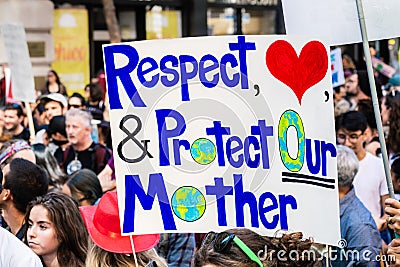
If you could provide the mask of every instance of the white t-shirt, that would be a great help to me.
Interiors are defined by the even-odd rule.
[[[0,266],[3,267],[43,267],[43,266],[38,256],[26,245],[16,237],[12,234],[0,226]]]
[[[359,161],[359,170],[354,179],[353,183],[355,190],[357,196],[369,211],[371,212],[372,216],[377,218],[381,217],[382,210],[380,197],[388,194],[388,190],[383,163],[382,159],[375,156],[367,152],[365,158]]]

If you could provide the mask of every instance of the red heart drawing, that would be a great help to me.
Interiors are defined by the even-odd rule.
[[[266,53],[266,65],[273,76],[291,88],[296,95],[300,104],[304,93],[311,87],[319,82],[325,77],[328,67],[328,56],[325,47],[321,42],[313,41],[308,42],[302,49],[299,58],[291,44],[283,40],[278,40],[271,44]]]

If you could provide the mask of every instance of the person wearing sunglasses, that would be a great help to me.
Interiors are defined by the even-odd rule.
[[[68,110],[76,108],[79,109],[85,110],[86,108],[86,103],[84,97],[80,94],[76,92],[69,97],[68,102]]]
[[[307,250],[311,251],[312,240],[304,239],[300,232],[295,233],[285,234],[280,238],[274,237],[275,238],[264,237],[248,229],[241,228],[239,229],[233,229],[220,233],[209,232],[204,238],[201,247],[196,251],[192,267],[252,267],[275,266],[315,266],[318,258],[316,253],[304,253],[302,252]],[[294,255],[302,256],[303,253],[304,257],[295,257]],[[292,253],[293,249],[296,253]]]

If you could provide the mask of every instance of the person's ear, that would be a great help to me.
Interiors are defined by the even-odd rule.
[[[368,136],[368,132],[366,129],[361,135],[362,141],[365,142],[367,140]]]
[[[93,130],[93,127],[87,127],[86,130],[88,133],[89,134],[91,134]]]
[[[13,199],[12,195],[10,191],[10,189],[7,189],[3,188],[2,200],[4,201],[11,200]]]

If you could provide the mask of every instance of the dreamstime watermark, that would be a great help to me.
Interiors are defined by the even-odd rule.
[[[347,241],[343,239],[338,242],[338,247],[332,247],[327,251],[320,252],[316,250],[305,250],[301,251],[297,250],[276,250],[272,249],[268,250],[268,245],[262,250],[258,251],[257,255],[262,261],[275,259],[282,262],[291,261],[297,261],[301,260],[312,261],[320,261],[328,259],[332,261],[359,262],[369,262],[373,261],[378,262],[380,261],[393,262],[396,260],[394,255],[379,255],[379,251],[372,251],[368,249],[356,250],[346,249],[347,245]]]

